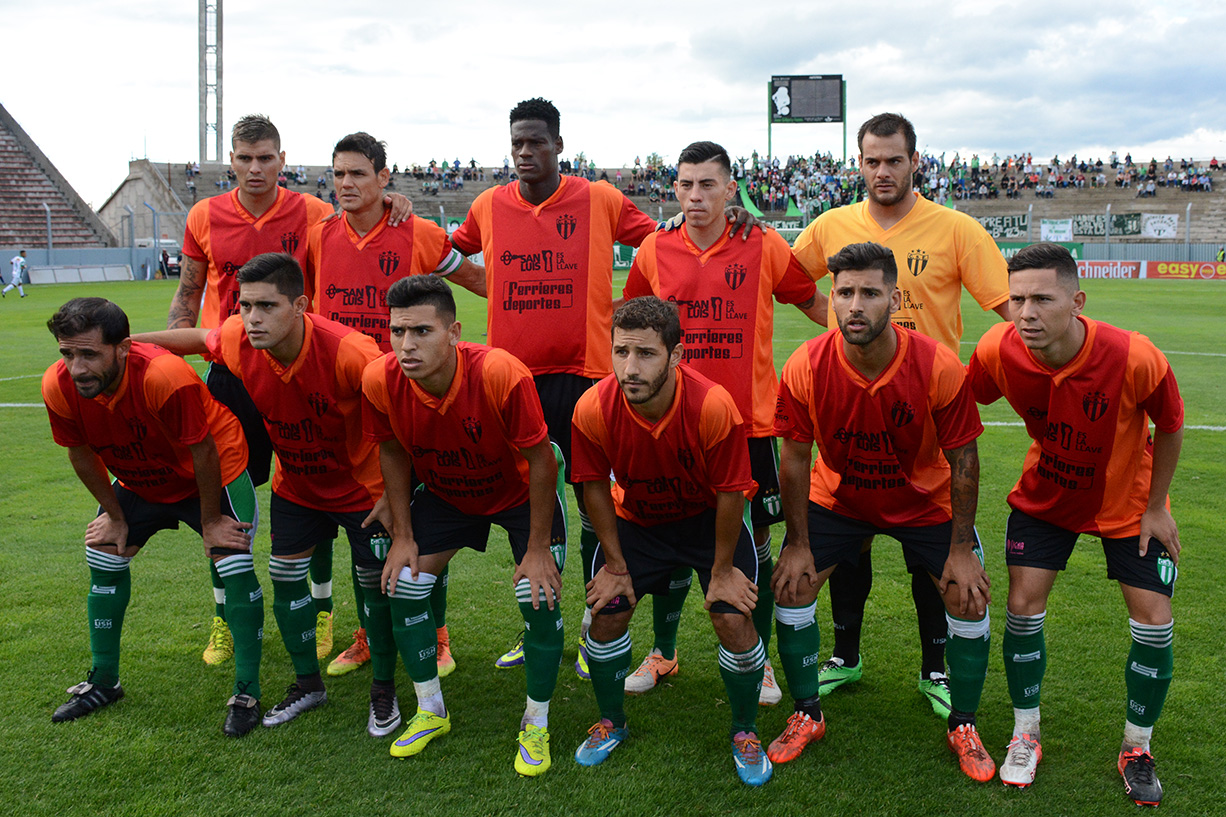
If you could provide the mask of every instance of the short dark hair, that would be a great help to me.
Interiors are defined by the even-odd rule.
[[[661,299],[655,296],[641,296],[624,302],[614,313],[612,324],[614,329],[632,330],[637,329],[649,329],[657,331],[660,335],[667,352],[671,353],[681,340],[681,328],[678,310],[675,304]]]
[[[351,152],[363,155],[371,161],[376,172],[383,170],[386,166],[386,144],[365,132],[356,132],[343,137],[335,146],[331,158],[335,160],[337,153]]]
[[[449,324],[456,320],[456,304],[451,288],[448,283],[441,278],[430,274],[406,276],[392,284],[387,293],[387,302],[389,309],[402,308],[411,308],[416,306],[433,305],[440,316]]]
[[[909,157],[915,154],[917,140],[915,131],[911,122],[900,114],[892,113],[883,113],[874,116],[861,125],[857,135],[857,145],[862,153],[863,147],[863,140],[866,134],[870,133],[875,136],[884,138],[899,133],[903,133],[906,143]]]
[[[256,283],[268,283],[274,286],[278,292],[293,301],[304,294],[304,276],[300,265],[292,255],[285,253],[266,253],[255,256],[240,268],[236,275],[237,284]]]
[[[1078,290],[1080,286],[1076,261],[1068,249],[1058,244],[1049,242],[1040,242],[1022,248],[1009,259],[1007,269],[1010,274],[1017,271],[1032,269],[1054,269],[1058,280],[1072,291]]]
[[[277,150],[280,151],[281,143],[279,132],[268,117],[262,114],[251,114],[242,117],[235,123],[231,135],[232,149],[237,141],[241,141],[250,144],[269,139],[273,141]]]
[[[538,97],[519,102],[510,112],[509,124],[514,125],[517,121],[534,120],[545,121],[550,137],[557,139],[560,135],[560,113],[551,101]]]
[[[102,329],[102,341],[108,345],[117,345],[130,336],[130,326],[128,317],[120,307],[107,299],[96,297],[79,297],[66,302],[47,322],[48,330],[58,339],[75,337],[97,328]]]
[[[842,271],[876,269],[882,271],[886,286],[892,288],[897,285],[898,268],[892,249],[873,242],[865,242],[846,246],[827,259],[827,268],[833,277]]]
[[[679,156],[678,163],[695,164],[711,161],[717,162],[726,173],[731,177],[731,160],[725,149],[719,144],[709,141],[700,141],[692,143],[683,150]]]

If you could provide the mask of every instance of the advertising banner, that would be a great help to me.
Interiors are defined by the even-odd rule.
[[[993,216],[980,217],[977,219],[981,224],[994,239],[1008,239],[1025,238],[1029,229],[1029,214]]]
[[[1040,240],[1047,242],[1062,242],[1071,241],[1073,236],[1073,226],[1072,219],[1041,219]]]
[[[1021,249],[1030,245],[1026,242],[1014,242],[998,241],[997,245],[1006,259],[1009,259]],[[1080,242],[1057,242],[1068,250],[1074,259],[1079,260],[1083,257],[1083,244]]]
[[[1165,214],[1141,213],[1141,237],[1163,239],[1173,239],[1177,237],[1179,218],[1178,214]]]
[[[1174,262],[1148,261],[1146,277],[1150,279],[1176,279],[1189,280],[1193,279],[1220,280],[1226,279],[1226,263],[1220,262]]]
[[[1086,261],[1082,260],[1077,262],[1079,278],[1096,279],[1138,279],[1142,277],[1143,261]]]
[[[1072,224],[1073,234],[1079,236],[1106,236],[1106,216],[1102,213],[1096,214],[1080,214],[1072,216]],[[1111,222],[1111,236],[1135,236],[1141,234],[1141,213],[1127,213],[1125,214],[1113,214]]]

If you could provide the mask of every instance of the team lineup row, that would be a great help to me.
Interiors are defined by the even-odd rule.
[[[482,193],[452,238],[382,193],[388,174],[382,145],[362,132],[341,139],[332,158],[342,214],[314,213],[312,200],[279,188],[280,136],[263,116],[240,119],[232,137],[238,190],[198,203],[189,216],[183,275],[166,331],[129,337],[125,317],[101,298],[68,303],[50,324],[64,355],[43,380],[54,433],[102,510],[87,532],[92,675],[53,717],[67,721],[118,699],[119,627],[128,596],[127,561],[154,531],[185,520],[202,532],[212,563],[219,618],[232,638],[237,677],[224,729],[239,736],[258,724],[261,597],[250,552],[251,482],[266,479],[270,449],[277,454],[271,511],[274,612],[297,676],[285,699],[263,714],[264,725],[281,724],[325,700],[315,639],[331,576],[316,576],[313,556],[344,526],[350,538],[361,621],[374,672],[368,730],[389,735],[401,722],[393,680],[397,650],[415,686],[417,710],[391,754],[412,755],[451,727],[438,679],[447,635],[436,627],[449,559],[461,546],[483,549],[491,521],[507,529],[517,563],[514,582],[525,625],[523,640],[499,664],[524,664],[528,692],[515,763],[521,775],[549,768],[548,710],[564,640],[557,600],[565,543],[562,477],[574,485],[587,596],[577,670],[591,677],[601,716],[574,756],[584,766],[602,762],[628,735],[622,697],[676,671],[676,624],[695,569],[720,643],[719,661],[732,709],[732,756],[741,780],[756,785],[826,732],[819,694],[860,677],[859,636],[876,532],[902,540],[924,643],[919,688],[947,720],[947,742],[969,777],[989,781],[997,771],[974,726],[988,661],[989,589],[974,528],[978,483],[976,403],[1008,398],[1035,441],[1010,502],[1005,670],[1015,708],[1015,731],[999,773],[1006,784],[1029,786],[1040,757],[1038,696],[1046,660],[1042,624],[1047,595],[1080,532],[1102,536],[1110,578],[1120,581],[1132,627],[1125,736],[1117,764],[1133,800],[1156,804],[1161,796],[1148,743],[1171,677],[1171,595],[1180,543],[1165,500],[1181,442],[1182,404],[1166,359],[1144,338],[1082,317],[1075,262],[1057,247],[1036,244],[1009,265],[975,220],[917,197],[911,189],[916,136],[905,118],[887,113],[866,121],[858,136],[868,200],[818,217],[791,248],[773,232],[733,224],[731,162],[718,144],[698,141],[680,155],[676,188],[685,223],[663,232],[611,186],[557,173],[562,144],[556,108],[537,98],[511,111],[512,150],[519,181]],[[838,325],[795,351],[777,383],[772,345],[774,300]],[[795,711],[766,752],[757,738],[756,706],[780,697],[767,656],[772,630]],[[958,361],[961,288],[1007,319],[982,338],[968,369]],[[488,347],[463,342],[445,277],[487,298]],[[632,674],[627,621],[645,592],[656,604],[654,650]],[[828,578],[837,630],[832,659],[820,662],[814,598]],[[639,247],[622,299],[612,298],[612,242]],[[185,363],[147,343],[211,357],[207,394]],[[788,533],[773,565],[769,525],[782,520]],[[829,303],[813,281],[832,275]],[[481,250],[485,269],[463,258]]]

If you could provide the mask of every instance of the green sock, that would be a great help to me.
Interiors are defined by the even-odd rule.
[[[692,584],[693,572],[690,567],[675,569],[670,576],[668,594],[664,596],[652,596],[654,647],[666,658],[675,658],[677,639],[682,609]]]
[[[1012,703],[1016,709],[1029,710],[1040,706],[1040,693],[1047,662],[1043,629],[1045,612],[1032,616],[1022,616],[1006,611],[1006,625],[1002,641],[1005,674]]]
[[[751,650],[743,653],[732,653],[721,645],[718,651],[719,666],[729,699],[732,718],[730,735],[734,736],[740,732],[757,732],[756,719],[766,656],[763,644],[760,640]]]
[[[334,541],[330,541],[324,545],[316,546],[310,560],[311,595],[315,603],[316,612],[333,612],[332,587],[332,580]]]
[[[122,557],[87,548],[86,553],[91,585],[87,598],[92,665],[91,682],[100,687],[112,687],[119,683],[120,640],[124,616],[131,592],[130,557]]]
[[[949,632],[946,649],[951,706],[954,712],[973,714],[978,708],[985,682],[990,650],[990,616],[986,611],[982,621],[968,621],[955,618],[947,613]]]
[[[760,556],[758,579],[757,583],[758,591],[758,599],[752,614],[754,627],[763,643],[764,649],[768,655],[772,634],[772,626],[774,619],[775,600],[771,584],[771,580],[773,568],[773,560],[768,556],[763,560]],[[769,548],[769,540],[766,547]]]
[[[396,664],[396,643],[393,635],[390,602],[386,595],[380,591],[381,570],[377,568],[355,568],[355,575],[359,576],[362,582],[364,610],[362,614],[371,656],[372,678],[375,683],[394,683]]]
[[[1129,619],[1132,641],[1125,672],[1128,697],[1126,717],[1127,721],[1141,727],[1153,727],[1161,713],[1173,673],[1173,621],[1163,625],[1145,625]]]
[[[254,569],[253,557],[249,554],[238,554],[220,559],[213,565],[225,583],[227,616],[234,644],[235,670],[234,694],[247,694],[258,699],[261,693],[259,680],[264,620],[263,594]]]
[[[356,564],[351,564],[351,576],[353,585],[357,617],[360,628],[366,628],[365,609],[365,600],[364,602],[365,589],[360,579],[358,569]],[[378,583],[376,579],[376,588]]]
[[[524,622],[524,664],[528,697],[535,701],[542,702],[551,700],[557,682],[558,670],[562,655],[564,638],[560,606],[557,602],[552,610],[542,601],[538,609],[533,609],[528,579],[524,578],[516,586],[516,596]]]
[[[309,559],[289,560],[273,556],[269,561],[269,570],[274,592],[273,611],[285,646],[297,675],[301,676],[318,675],[319,667],[315,644],[316,612],[308,587]]]
[[[446,626],[447,597],[449,578],[449,564],[438,576],[430,597],[430,604],[435,628],[441,628]]]
[[[624,695],[625,677],[630,673],[631,651],[631,640],[628,632],[610,642],[595,642],[589,633],[587,644],[589,667],[593,689],[601,717],[609,720],[617,727],[625,726]]]
[[[393,637],[409,676],[414,683],[424,683],[437,678],[437,634],[431,611],[430,596],[437,577],[420,571],[416,580],[412,580],[406,567],[397,579],[395,594],[389,598],[391,612]]]
[[[799,701],[817,696],[819,689],[819,675],[820,631],[815,622],[815,603],[802,607],[786,607],[782,605],[775,606],[777,640],[780,660],[789,691],[794,699]]]
[[[212,584],[214,592],[215,606],[215,610],[214,615],[225,620],[225,593],[224,584],[214,564],[210,561],[209,567]]]

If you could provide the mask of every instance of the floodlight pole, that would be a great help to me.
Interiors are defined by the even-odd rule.
[[[1191,220],[1191,215],[1192,203],[1190,202],[1186,206],[1185,225],[1185,239],[1186,261],[1191,261],[1191,248],[1190,243],[1192,225]]]
[[[1105,240],[1107,255],[1107,261],[1111,260],[1111,246],[1110,242],[1112,225],[1111,214],[1111,205],[1109,202],[1106,206],[1105,219]]]
[[[45,210],[46,220],[47,248],[47,262],[48,266],[53,266],[53,243],[52,232],[51,209],[46,202],[42,202],[42,206]]]
[[[772,153],[772,122],[773,118],[771,104],[772,106],[772,82],[768,80],[768,92],[766,109],[768,116],[768,141],[767,166],[769,167],[771,163]]]

